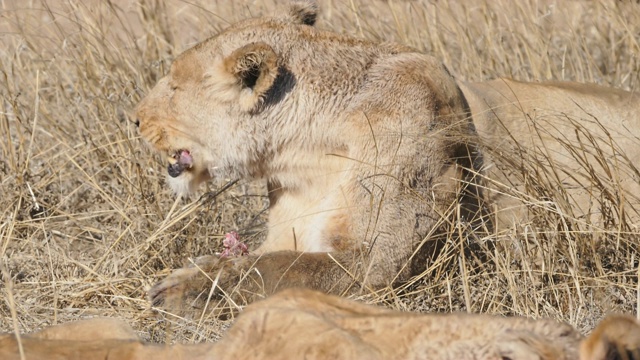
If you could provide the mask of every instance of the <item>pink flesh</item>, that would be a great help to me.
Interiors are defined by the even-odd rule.
[[[193,160],[191,155],[189,151],[187,150],[182,150],[179,155],[177,160],[180,164],[188,166],[186,167],[191,167],[193,163]]]

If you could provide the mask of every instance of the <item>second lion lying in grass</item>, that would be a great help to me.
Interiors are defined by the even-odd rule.
[[[615,221],[623,231],[637,231],[640,224],[640,172],[636,166],[636,159],[640,158],[640,139],[637,134],[640,127],[640,97],[633,93],[591,84],[564,82],[524,83],[505,78],[479,83],[458,83],[471,107],[473,121],[483,145],[484,164],[483,175],[490,179],[489,190],[485,194],[488,202],[496,205],[498,222],[504,227],[527,218],[527,209],[536,208],[560,214],[575,220],[578,224],[593,225],[593,230],[602,230],[607,222]],[[541,190],[526,191],[536,187]],[[541,179],[549,184],[540,184]],[[587,225],[582,230],[591,230]]]
[[[71,360],[116,359],[123,360],[146,359],[307,359],[416,359],[427,358],[437,360],[453,359],[566,360],[572,359],[593,360],[617,359],[640,360],[640,326],[633,318],[622,316],[611,316],[601,322],[588,338],[584,338],[570,326],[548,319],[536,320],[517,317],[506,318],[497,316],[460,314],[421,314],[391,311],[308,290],[292,289],[274,295],[247,307],[224,337],[216,343],[166,346],[141,342],[127,324],[110,319],[95,319],[51,327],[39,333],[21,337],[21,343],[27,359],[60,359]],[[0,358],[7,360],[20,359],[20,351],[14,335],[0,336]]]
[[[462,90],[440,61],[403,45],[371,42],[314,28],[318,8],[314,2],[294,2],[284,15],[243,20],[178,56],[169,72],[141,102],[136,110],[141,134],[154,148],[168,155],[168,172],[171,185],[178,193],[192,191],[203,182],[215,178],[266,179],[270,202],[267,239],[247,256],[222,259],[210,255],[197,260],[195,266],[178,270],[148,291],[154,306],[205,299],[214,285],[241,301],[250,301],[283,288],[306,287],[337,294],[384,288],[425,271],[444,234],[472,234],[504,227],[504,218],[525,216],[526,210],[500,212],[496,218],[491,212],[505,206],[531,184],[529,174],[523,174],[517,160],[527,165],[532,159],[513,150],[524,146],[523,154],[544,153],[545,161],[533,164],[533,170],[548,169],[563,192],[557,199],[547,196],[529,199],[529,204],[576,202],[575,217],[587,216],[585,223],[594,222],[589,214],[600,205],[612,206],[626,224],[634,210],[624,190],[638,188],[638,179],[631,160],[640,156],[637,140],[630,137],[629,130],[640,128],[638,97],[630,93],[586,86],[529,85],[501,80],[487,84],[461,84]],[[596,179],[603,177],[613,179],[580,189],[581,177],[573,165],[581,166]],[[555,111],[556,119],[543,119],[557,128],[537,127],[536,109]],[[613,136],[592,138],[580,132],[586,128]],[[501,162],[500,150],[516,155],[512,161]],[[482,242],[470,235],[472,248],[484,248]],[[592,172],[588,164],[593,161],[598,165]],[[463,230],[454,232],[450,228],[460,225]],[[512,194],[505,194],[504,188],[514,189]]]

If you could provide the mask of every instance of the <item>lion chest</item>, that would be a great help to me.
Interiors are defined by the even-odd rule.
[[[327,252],[351,249],[356,245],[351,242],[351,217],[349,211],[349,201],[345,198],[342,189],[335,189],[323,194],[316,191],[315,194],[294,194],[284,193],[280,195],[276,203],[270,207],[267,239],[257,251],[261,253],[270,251],[289,250],[308,252]]]

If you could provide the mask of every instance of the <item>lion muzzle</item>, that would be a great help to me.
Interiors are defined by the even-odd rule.
[[[168,157],[169,164],[167,168],[168,173],[171,177],[175,178],[179,176],[186,170],[192,168],[193,164],[193,159],[189,151],[184,149],[176,151],[173,155]]]

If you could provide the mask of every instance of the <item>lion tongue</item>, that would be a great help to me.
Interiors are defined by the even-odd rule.
[[[181,150],[173,155],[173,161],[170,162],[167,169],[170,176],[174,178],[182,174],[183,171],[192,167],[193,161],[191,154],[188,150]]]

